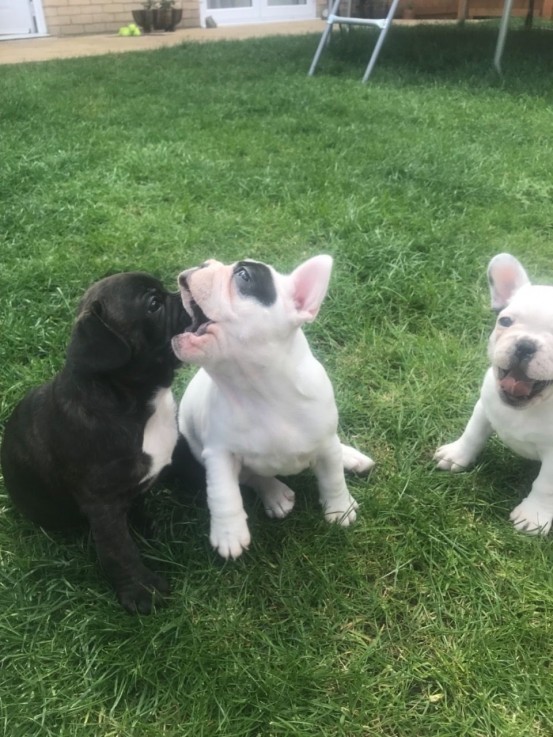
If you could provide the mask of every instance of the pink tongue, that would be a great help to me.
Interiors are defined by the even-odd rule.
[[[506,393],[516,397],[526,397],[530,395],[533,387],[533,381],[526,379],[521,379],[511,372],[499,381],[501,389]]]

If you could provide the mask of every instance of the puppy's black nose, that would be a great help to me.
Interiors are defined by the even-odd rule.
[[[536,344],[532,341],[527,339],[523,339],[518,341],[516,345],[515,352],[516,358],[520,361],[529,358],[536,352],[537,348]]]

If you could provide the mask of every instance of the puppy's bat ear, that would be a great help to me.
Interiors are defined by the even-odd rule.
[[[507,253],[501,253],[492,258],[489,264],[487,273],[491,296],[491,306],[493,310],[498,312],[505,308],[516,291],[526,284],[531,283],[526,272],[518,260],[513,256]]]
[[[121,367],[127,363],[131,357],[131,349],[127,342],[102,319],[102,309],[99,302],[94,302],[78,319],[74,327],[67,353],[67,359],[81,370],[90,373],[105,373]]]
[[[295,305],[299,322],[312,322],[316,318],[327,291],[332,269],[333,262],[332,257],[325,255],[319,255],[306,261],[296,268],[290,275],[292,290],[292,295]]]

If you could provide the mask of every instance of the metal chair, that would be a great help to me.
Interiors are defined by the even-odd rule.
[[[385,18],[368,18],[354,17],[350,15],[342,16],[338,14],[341,0],[335,0],[326,21],[326,25],[307,76],[313,76],[321,55],[330,39],[334,23],[338,23],[341,26],[357,25],[362,26],[372,26],[380,29],[376,44],[373,51],[361,82],[365,83],[368,79],[376,63],[379,54],[393,21],[399,0],[392,0],[387,14]],[[349,9],[347,13],[351,13],[351,1],[348,5]]]

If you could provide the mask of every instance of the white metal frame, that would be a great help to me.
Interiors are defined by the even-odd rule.
[[[326,26],[313,59],[308,75],[312,77],[323,52],[330,39],[334,23],[341,25],[357,25],[374,26],[380,28],[380,33],[376,44],[363,77],[363,82],[367,81],[376,63],[378,56],[394,17],[399,0],[393,0],[385,19],[371,19],[357,18],[350,16],[339,16],[338,12],[341,0],[334,0],[331,10],[326,22]],[[497,73],[502,74],[501,65],[512,9],[513,0],[504,0],[504,4],[493,63]],[[351,0],[348,1],[348,12],[351,12]],[[466,11],[462,11],[460,18],[464,17]]]
[[[513,0],[505,0],[499,31],[494,58],[494,65],[498,73],[501,74],[501,62],[505,44],[509,21],[511,16]]]
[[[313,76],[320,58],[330,38],[333,28],[334,23],[341,25],[350,25],[371,26],[380,29],[379,35],[363,77],[362,82],[365,83],[368,79],[376,63],[379,54],[393,21],[399,0],[392,0],[386,18],[379,19],[354,17],[350,15],[344,16],[340,16],[338,13],[341,0],[334,0],[331,10],[326,21],[326,26],[313,59],[308,75]],[[348,7],[351,8],[351,2]]]

